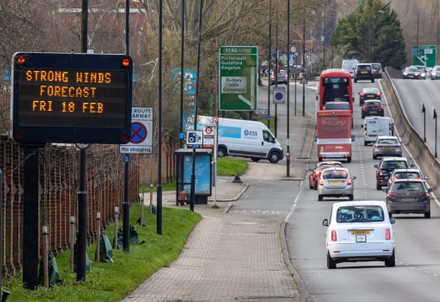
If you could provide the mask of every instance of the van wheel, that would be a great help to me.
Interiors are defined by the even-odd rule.
[[[256,158],[254,157],[250,159],[254,162],[259,162],[260,158]]]
[[[280,161],[280,156],[278,152],[274,151],[269,154],[269,158],[268,158],[271,163],[278,163],[279,159]]]
[[[352,159],[353,158],[349,157],[347,159],[347,163],[350,163]]]
[[[218,157],[225,157],[227,154],[227,152],[225,147],[219,147],[218,150],[218,154],[217,152]]]
[[[323,195],[319,194],[318,197],[318,201],[323,201]]]
[[[430,211],[424,213],[424,218],[430,218],[431,216],[431,215]]]
[[[364,141],[364,146],[367,146],[368,145],[367,141]]]

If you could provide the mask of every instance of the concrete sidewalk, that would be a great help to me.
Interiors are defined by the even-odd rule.
[[[124,299],[125,302],[156,301],[277,301],[306,301],[301,292],[302,285],[289,262],[284,235],[284,225],[276,222],[228,213],[228,209],[244,194],[249,184],[244,183],[233,183],[234,177],[217,177],[217,192],[210,197],[207,204],[195,204],[195,211],[201,214],[203,218],[193,231],[183,251],[177,260],[168,267],[163,268],[148,279]],[[266,163],[262,161],[258,163],[249,162],[249,168],[244,178],[248,177],[262,179],[279,179],[300,180],[304,178],[313,139],[313,130],[307,117],[295,119],[295,137],[299,143],[291,147],[291,153],[296,156],[291,158],[291,176],[286,178],[286,161],[275,164]],[[163,192],[163,206],[189,208],[189,205],[176,205],[175,192]]]

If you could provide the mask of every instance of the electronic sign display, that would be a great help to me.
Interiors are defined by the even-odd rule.
[[[92,143],[121,144],[126,143],[130,140],[131,126],[131,117],[132,75],[133,63],[131,58],[126,55],[71,53],[23,53],[15,53],[13,57],[12,84],[13,90],[11,106],[12,134],[13,139],[21,143],[44,143],[48,142],[65,143]]]

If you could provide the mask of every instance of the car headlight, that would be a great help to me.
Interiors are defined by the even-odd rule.
[[[425,75],[425,73],[421,73],[421,76],[424,77]]]
[[[409,74],[406,72],[404,72],[403,75],[406,76]]]

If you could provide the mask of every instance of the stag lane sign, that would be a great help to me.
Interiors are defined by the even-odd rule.
[[[219,52],[219,109],[223,111],[247,111],[256,110],[258,78],[258,48],[255,46],[221,46]]]
[[[11,103],[12,135],[13,139],[20,143],[26,144],[41,143],[92,143],[115,144],[127,143],[130,139],[131,121],[132,73],[133,62],[131,58],[127,55],[68,53],[14,53],[12,76],[13,94]]]

